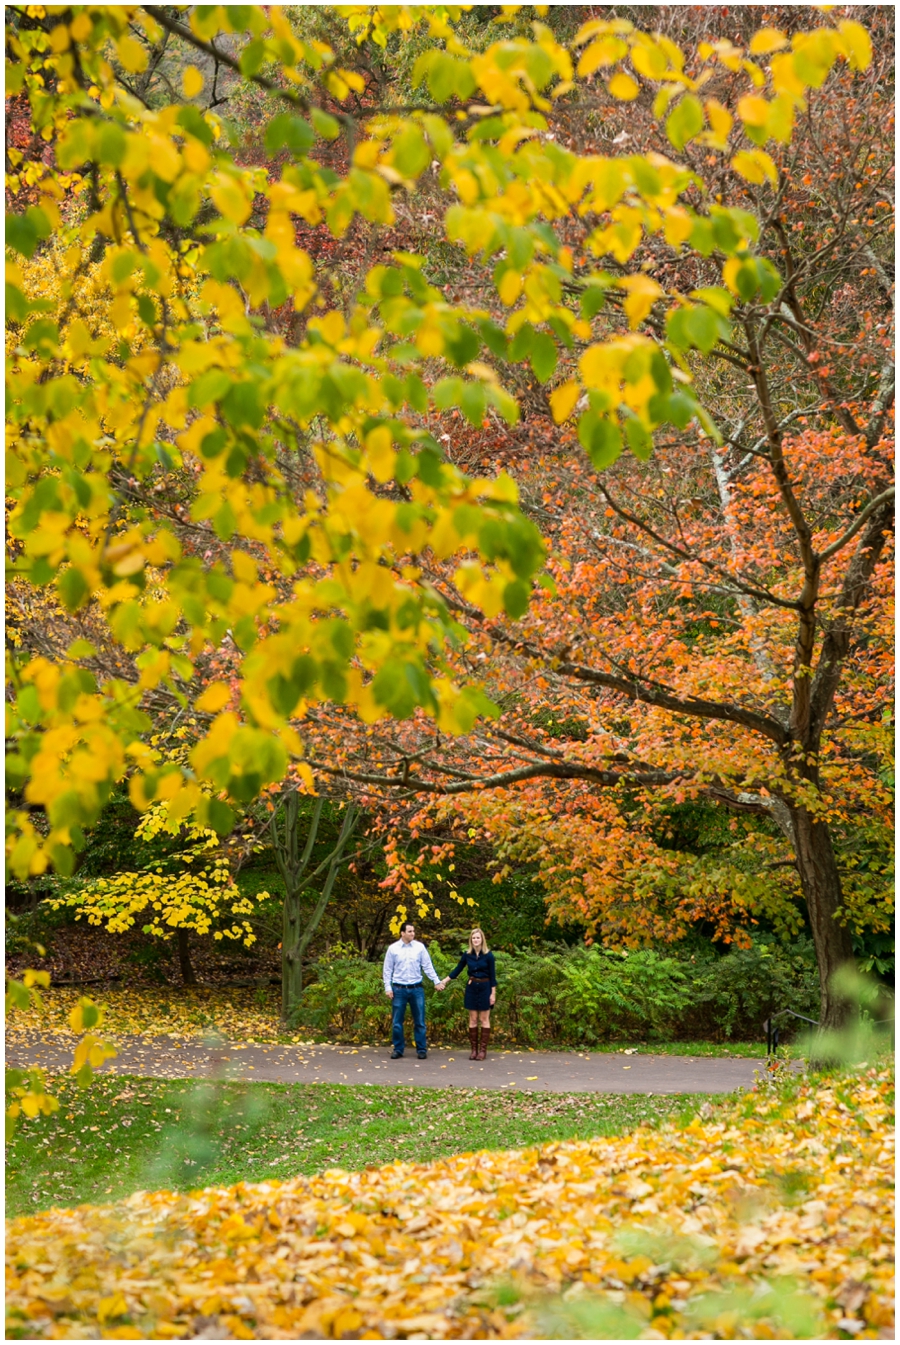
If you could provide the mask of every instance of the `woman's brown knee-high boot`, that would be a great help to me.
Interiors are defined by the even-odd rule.
[[[487,1045],[490,1037],[491,1029],[482,1026],[480,1030],[480,1045],[476,1059],[482,1060],[486,1059]]]
[[[469,1028],[469,1037],[471,1045],[471,1053],[469,1059],[474,1060],[479,1059],[479,1048],[478,1039],[479,1031],[478,1026]]]

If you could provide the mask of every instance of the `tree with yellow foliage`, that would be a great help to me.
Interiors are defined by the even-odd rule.
[[[27,166],[34,204],[9,219],[9,493],[14,582],[50,592],[68,613],[95,610],[123,660],[121,675],[97,671],[95,644],[78,638],[59,657],[17,648],[9,661],[9,863],[20,876],[54,865],[65,872],[114,784],[127,776],[133,803],[228,833],[234,810],[293,769],[311,792],[317,787],[303,723],[316,704],[342,703],[367,723],[424,712],[440,734],[461,734],[494,709],[478,684],[454,673],[447,653],[463,633],[424,570],[427,557],[450,563],[459,595],[486,616],[525,614],[545,552],[508,476],[468,478],[448,461],[425,423],[429,411],[456,408],[474,428],[519,414],[493,361],[526,361],[542,383],[569,368],[548,399],[558,425],[570,421],[595,470],[610,467],[624,450],[645,461],[659,427],[699,424],[714,442],[719,432],[694,392],[692,369],[717,346],[728,351],[735,305],[773,304],[786,282],[758,248],[759,222],[749,210],[723,204],[681,157],[688,144],[702,147],[711,178],[721,163],[752,185],[777,174],[769,148],[790,143],[795,118],[838,61],[863,70],[872,51],[865,27],[838,15],[794,36],[763,28],[744,49],[727,40],[703,42],[690,65],[674,41],[617,18],[592,18],[564,45],[541,19],[503,31],[520,6],[503,7],[494,42],[473,51],[453,25],[465,6],[341,6],[355,40],[385,46],[394,31],[419,32],[416,105],[346,108],[359,79],[322,40],[306,40],[277,6],[9,6],[7,92],[27,99],[34,133],[53,153]],[[422,254],[381,253],[345,305],[328,304],[331,257],[298,245],[298,228],[322,225],[337,239],[359,218],[374,229],[393,224],[396,204],[433,171],[446,192],[440,231],[477,264],[501,312],[451,300],[428,280]],[[595,155],[563,147],[548,130],[553,111],[571,97],[628,103],[648,89],[672,152]],[[225,69],[271,99],[265,147],[286,160],[278,170],[239,164],[213,97],[200,104],[210,69]],[[204,717],[204,729],[185,764],[170,762],[148,743],[148,709],[161,692]],[[635,259],[643,240],[716,261],[721,282],[686,291],[666,287]],[[181,92],[150,100],[143,80],[168,44],[189,57]],[[61,260],[55,309],[28,284],[28,265],[51,241]],[[81,279],[96,265],[105,288],[107,322],[80,305]],[[572,216],[585,224],[585,263],[576,268],[560,228]],[[740,85],[731,113],[706,88],[721,71]],[[230,645],[234,677],[204,676],[212,651]],[[346,147],[346,171],[323,166],[322,145],[336,139]],[[290,342],[265,316],[287,304],[295,315]]]

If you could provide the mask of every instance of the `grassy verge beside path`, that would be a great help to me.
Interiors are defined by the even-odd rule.
[[[338,1167],[350,1170],[399,1161],[425,1162],[461,1152],[529,1146],[549,1140],[621,1135],[641,1124],[681,1117],[691,1118],[710,1097],[686,1094],[661,1097],[570,1094],[510,1095],[459,1089],[446,1090],[313,1084],[205,1084],[100,1075],[85,1093],[67,1079],[59,1085],[60,1109],[55,1115],[21,1123],[7,1151],[6,1214],[118,1200],[139,1189],[181,1190],[311,1174]]]

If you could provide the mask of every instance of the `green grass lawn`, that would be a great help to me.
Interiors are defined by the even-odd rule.
[[[671,1041],[663,1042],[637,1042],[629,1045],[602,1043],[570,1049],[577,1049],[588,1055],[623,1053],[627,1051],[649,1056],[658,1055],[697,1058],[704,1057],[761,1059],[765,1057],[765,1039],[761,1042],[728,1042],[724,1043]],[[540,1049],[560,1049],[551,1045]]]
[[[471,1150],[527,1147],[553,1139],[619,1135],[639,1125],[673,1117],[689,1121],[710,1097],[686,1094],[665,1096],[558,1094],[500,1095],[495,1091],[425,1089],[309,1084],[199,1083],[100,1075],[86,1092],[67,1079],[59,1082],[60,1110],[52,1116],[21,1122],[7,1149],[6,1211],[9,1216],[43,1209],[113,1201],[141,1189],[183,1190],[315,1173],[331,1167],[354,1169],[396,1161],[423,1162]]]

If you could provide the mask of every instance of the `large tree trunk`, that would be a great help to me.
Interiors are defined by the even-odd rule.
[[[832,978],[841,967],[853,964],[854,956],[849,929],[835,917],[842,904],[841,884],[828,824],[801,808],[791,809],[796,858],[812,931],[820,979],[820,1023],[824,1028],[835,1029],[844,1024],[850,1006],[832,987]]]

